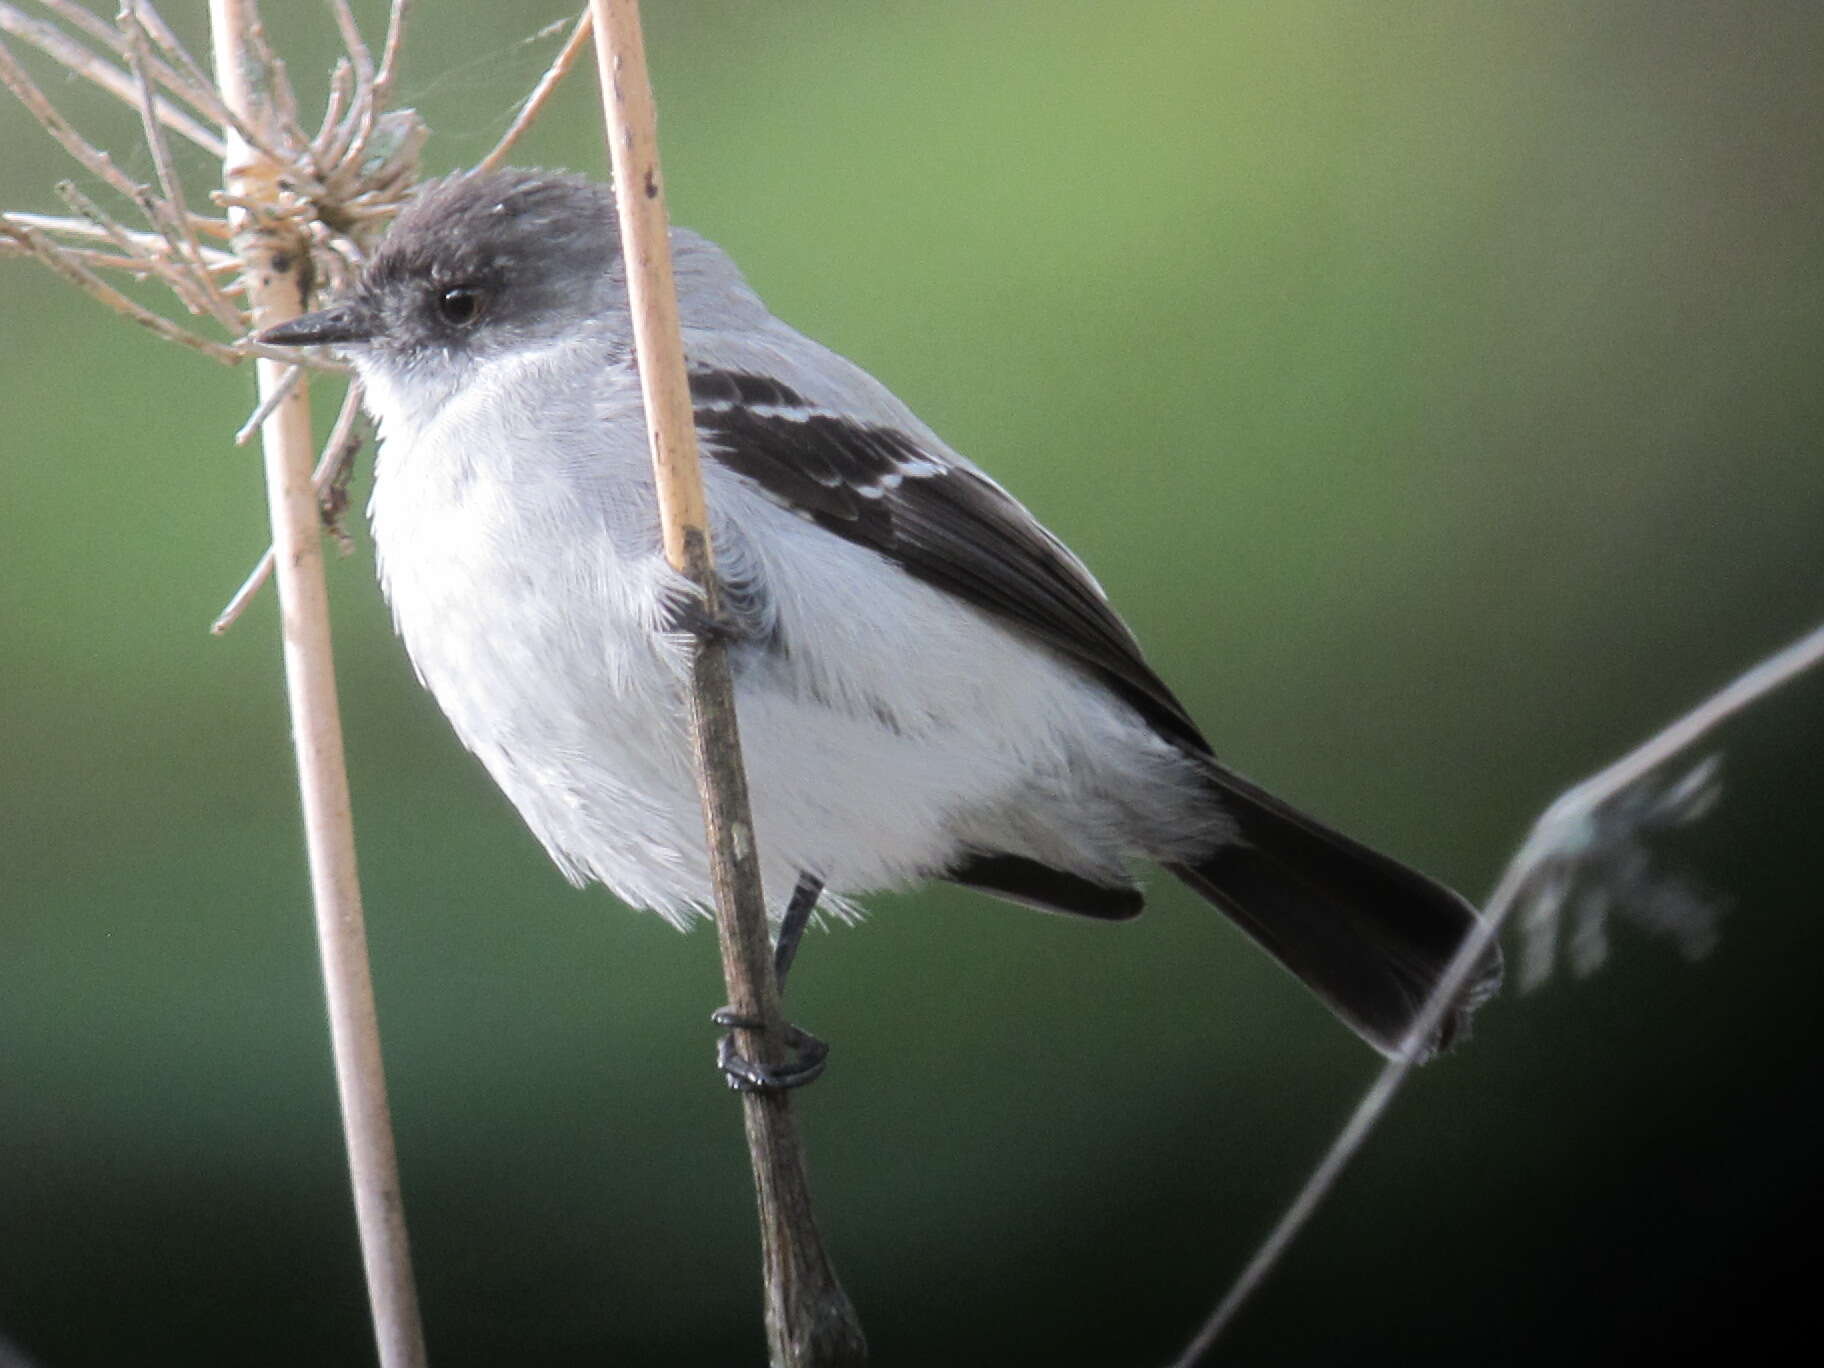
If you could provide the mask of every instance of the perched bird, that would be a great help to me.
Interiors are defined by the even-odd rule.
[[[1155,860],[1224,912],[1378,1050],[1395,1052],[1477,915],[1457,894],[1295,810],[1222,765],[1081,562],[1002,487],[946,444],[875,378],[775,318],[718,246],[674,229],[675,271],[741,730],[763,873],[784,967],[813,908],[849,920],[859,894],[939,878],[1043,909],[1119,921],[1143,909],[1128,859]],[[684,685],[701,596],[663,557],[611,190],[575,176],[507,170],[432,182],[404,209],[347,298],[263,334],[272,345],[334,345],[354,363],[381,436],[370,514],[382,585],[418,676],[566,874],[681,925],[712,907],[708,859],[691,758]],[[1500,978],[1493,954],[1422,1052],[1445,1046]],[[777,1086],[815,1075],[822,1053],[810,1041],[791,1070],[730,1077],[739,1086]]]

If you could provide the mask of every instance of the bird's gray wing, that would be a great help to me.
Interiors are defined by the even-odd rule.
[[[690,374],[696,422],[707,456],[755,483],[770,497],[830,532],[893,561],[913,576],[1030,633],[1090,670],[1136,708],[1160,734],[1194,752],[1208,755],[1207,745],[1177,699],[1146,662],[1135,639],[1075,557],[1013,498],[979,471],[948,459],[897,426],[861,421],[816,405],[781,381],[739,370],[698,366]]]

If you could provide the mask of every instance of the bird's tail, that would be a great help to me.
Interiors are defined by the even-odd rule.
[[[1196,863],[1168,863],[1170,871],[1228,915],[1324,1001],[1349,1026],[1383,1053],[1396,1054],[1440,977],[1479,919],[1473,907],[1451,890],[1304,815],[1220,767],[1214,775],[1223,808],[1236,825],[1236,837]],[[1471,1012],[1498,989],[1502,973],[1499,950],[1493,948],[1420,1053],[1422,1058],[1444,1048],[1465,1031]]]

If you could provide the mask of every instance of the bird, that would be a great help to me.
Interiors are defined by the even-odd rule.
[[[681,323],[721,604],[710,624],[699,589],[664,559],[612,188],[571,173],[509,169],[451,175],[419,187],[343,297],[261,334],[267,345],[335,347],[357,372],[379,441],[368,512],[380,583],[416,675],[564,873],[683,927],[713,908],[709,858],[693,767],[686,690],[697,634],[712,629],[727,642],[762,874],[781,978],[810,919],[855,920],[865,894],[941,880],[1039,909],[1113,922],[1139,915],[1146,898],[1129,862],[1151,860],[1223,912],[1376,1050],[1426,1059],[1453,1042],[1501,978],[1492,946],[1427,1039],[1407,1042],[1421,1009],[1480,918],[1461,895],[1283,802],[1221,761],[1083,563],[1000,484],[946,443],[874,376],[773,316],[722,248],[682,227],[670,230]],[[796,1058],[775,1070],[722,1053],[731,1086],[794,1087],[822,1071],[826,1046],[793,1027]]]

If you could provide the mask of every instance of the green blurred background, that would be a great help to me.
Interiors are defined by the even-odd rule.
[[[1812,3],[747,4],[648,5],[674,216],[727,244],[775,311],[869,367],[1082,552],[1228,759],[1340,825],[1479,895],[1544,801],[1821,616],[1824,10]],[[29,262],[0,262],[0,537],[0,1326],[48,1368],[125,1364],[357,1364],[371,1359],[308,916],[270,594],[222,641],[205,628],[265,543],[258,458],[229,444],[251,382],[124,327]],[[873,921],[810,942],[793,985],[793,1014],[835,1042],[832,1069],[801,1103],[824,1226],[883,1365],[1162,1362],[1189,1335],[1363,1087],[1375,1060],[1264,958],[1181,890],[1155,878],[1154,912],[1129,927],[1078,925],[950,891],[877,899]],[[1719,950],[1698,965],[1624,926],[1606,971],[1489,1006],[1472,1045],[1420,1075],[1360,1167],[1229,1341],[1229,1362],[1590,1363],[1738,1353],[1752,1334],[1800,1325],[1811,1288],[1785,1242],[1815,1231],[1820,686],[1803,684],[1730,731],[1725,805],[1663,856],[1733,902]],[[755,1363],[762,1357],[752,1205],[736,1107],[710,1071],[715,947],[565,885],[418,688],[387,624],[364,539],[330,570],[366,895],[415,1251],[436,1364]],[[557,43],[522,41],[561,7],[423,2],[402,89],[433,125],[432,172],[480,157]],[[0,206],[54,212],[61,157],[14,104],[0,104]],[[593,171],[604,159],[588,78],[561,97],[520,160]],[[278,41],[314,101],[330,49],[318,6],[268,6]],[[123,121],[38,65],[83,125],[128,147]],[[166,8],[201,47],[200,4]]]

